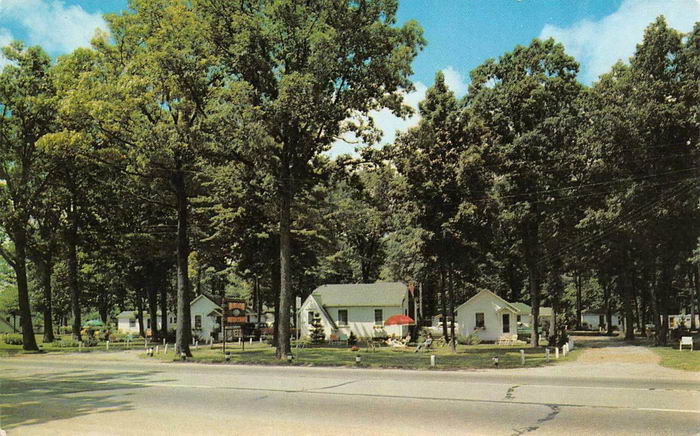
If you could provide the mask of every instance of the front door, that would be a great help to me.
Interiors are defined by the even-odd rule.
[[[509,333],[510,331],[510,314],[506,314],[508,313],[502,315],[503,331],[503,333]]]

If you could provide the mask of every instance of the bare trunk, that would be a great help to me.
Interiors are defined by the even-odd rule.
[[[537,224],[533,224],[528,227],[523,238],[525,249],[525,260],[528,271],[531,311],[531,327],[532,331],[530,340],[530,344],[534,347],[539,346],[539,323],[540,295],[539,286],[540,288],[539,266],[537,265],[539,240],[537,232],[538,228]]]
[[[15,272],[17,284],[19,312],[23,341],[23,349],[27,351],[38,351],[39,349],[36,342],[32,322],[27,280],[26,263],[26,235],[23,228],[14,232],[15,256],[13,268]]]
[[[161,321],[161,338],[167,338],[168,327],[168,323],[167,290],[169,286],[169,274],[167,270],[163,273],[160,292],[160,299]]]
[[[576,294],[576,330],[581,330],[582,328],[581,322],[582,316],[582,276],[580,272],[577,272],[575,276]]]
[[[136,291],[136,301],[137,313],[136,315],[138,323],[139,329],[139,336],[145,337],[145,328],[143,318],[143,300],[142,291],[139,287]]]
[[[441,265],[440,271],[441,291],[441,310],[442,324],[443,336],[446,342],[449,338],[448,334],[447,319],[447,291],[445,275],[444,269]]]
[[[190,283],[188,273],[189,242],[188,235],[188,202],[184,171],[180,167],[178,162],[178,168],[173,177],[173,186],[175,191],[177,202],[177,216],[178,220],[177,231],[177,309],[176,332],[176,348],[177,352],[182,353],[191,358],[190,344],[192,337],[191,327],[190,304],[191,298]]]
[[[276,358],[283,359],[291,352],[290,335],[290,310],[292,294],[291,285],[291,206],[293,194],[293,186],[290,169],[291,163],[289,162],[287,145],[285,145],[284,156],[282,160],[280,187],[280,286],[279,306],[278,341],[276,351]]]
[[[158,322],[157,309],[157,291],[154,283],[150,283],[147,291],[148,305],[148,309],[150,321],[150,332],[151,336],[154,340],[158,338],[159,331],[157,327]]]
[[[610,300],[611,294],[611,283],[604,283],[603,286],[604,303],[606,324],[606,335],[613,335],[612,322],[612,309]]]
[[[700,261],[696,266],[695,276],[696,306],[698,310],[699,315],[700,313]]]
[[[633,340],[635,336],[634,333],[634,323],[633,298],[632,285],[629,273],[626,273],[624,277],[623,290],[623,304],[625,319],[625,340]]]
[[[41,283],[42,283],[43,297],[43,311],[44,327],[43,342],[50,343],[55,340],[53,326],[52,299],[51,277],[53,268],[53,265],[49,254],[43,261],[41,260],[37,262],[37,268]]]
[[[73,203],[70,208],[68,216],[69,220],[69,226],[67,230],[67,236],[66,240],[67,244],[68,285],[70,290],[72,314],[73,316],[72,333],[74,340],[81,341],[81,326],[82,328],[81,314],[80,289],[78,283],[77,235],[78,223],[77,207],[75,203],[75,199],[72,199]]]
[[[452,266],[450,266],[449,281],[449,290],[450,320],[450,328],[451,348],[453,352],[456,352],[456,342],[455,329],[454,296],[454,279]]]

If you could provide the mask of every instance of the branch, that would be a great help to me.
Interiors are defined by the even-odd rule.
[[[16,269],[16,265],[15,261],[10,254],[6,251],[4,247],[0,246],[0,256],[14,269]]]

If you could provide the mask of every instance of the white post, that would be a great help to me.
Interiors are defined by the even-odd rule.
[[[546,362],[549,362],[550,360],[550,351],[548,347],[545,350],[545,358]]]
[[[253,341],[253,340],[252,336],[249,340],[249,344],[252,345]]]
[[[166,340],[167,339],[163,338],[163,346],[167,345],[166,344]]]
[[[195,345],[195,339],[193,336],[192,341],[192,345]]]
[[[83,341],[79,342],[79,352],[83,351],[82,350],[82,342]]]
[[[565,357],[568,351],[568,344],[564,344],[562,348],[562,352],[564,357]]]
[[[198,349],[199,342],[197,341],[195,341],[195,349]]]
[[[263,343],[262,334],[259,339],[259,343],[262,344]]]
[[[238,339],[238,345],[240,346],[242,344],[242,340],[240,336]]]
[[[555,349],[555,359],[559,359],[559,348],[557,347],[553,348]]]
[[[436,365],[436,355],[431,355],[430,358],[430,365],[431,367],[435,367]]]
[[[109,351],[109,340],[107,340],[106,343],[106,351]]]
[[[524,365],[525,363],[525,353],[523,349],[520,350],[521,364]]]
[[[166,342],[164,349],[164,353],[162,354],[167,354],[168,350],[168,344]]]

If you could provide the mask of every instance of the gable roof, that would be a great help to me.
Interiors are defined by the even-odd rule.
[[[317,297],[316,298],[313,294],[309,297],[311,301],[315,303],[320,312],[320,315],[325,319],[326,323],[330,325],[332,329],[337,329],[337,326],[334,321],[331,317],[330,315],[320,302]]]
[[[517,309],[519,314],[530,314],[531,312],[531,307],[528,305],[524,303],[520,302],[512,302],[514,303],[509,303]]]
[[[205,299],[209,301],[213,304],[218,307],[220,307],[220,305],[214,301],[215,300],[211,297],[203,293],[201,294],[192,300],[191,299],[190,306],[196,304],[194,303],[201,299]]]
[[[351,307],[366,306],[401,306],[407,294],[407,288],[405,284],[398,282],[388,282],[386,283],[360,284],[336,284],[324,285],[317,288],[311,294],[320,306],[331,307],[343,307],[347,306]]]
[[[496,300],[496,301],[502,308],[506,308],[511,311],[515,313],[520,313],[519,308],[508,302],[494,293],[488,290],[481,290],[481,291],[460,305],[455,311],[458,311],[464,306],[471,302],[473,300],[482,295],[486,295]]]

